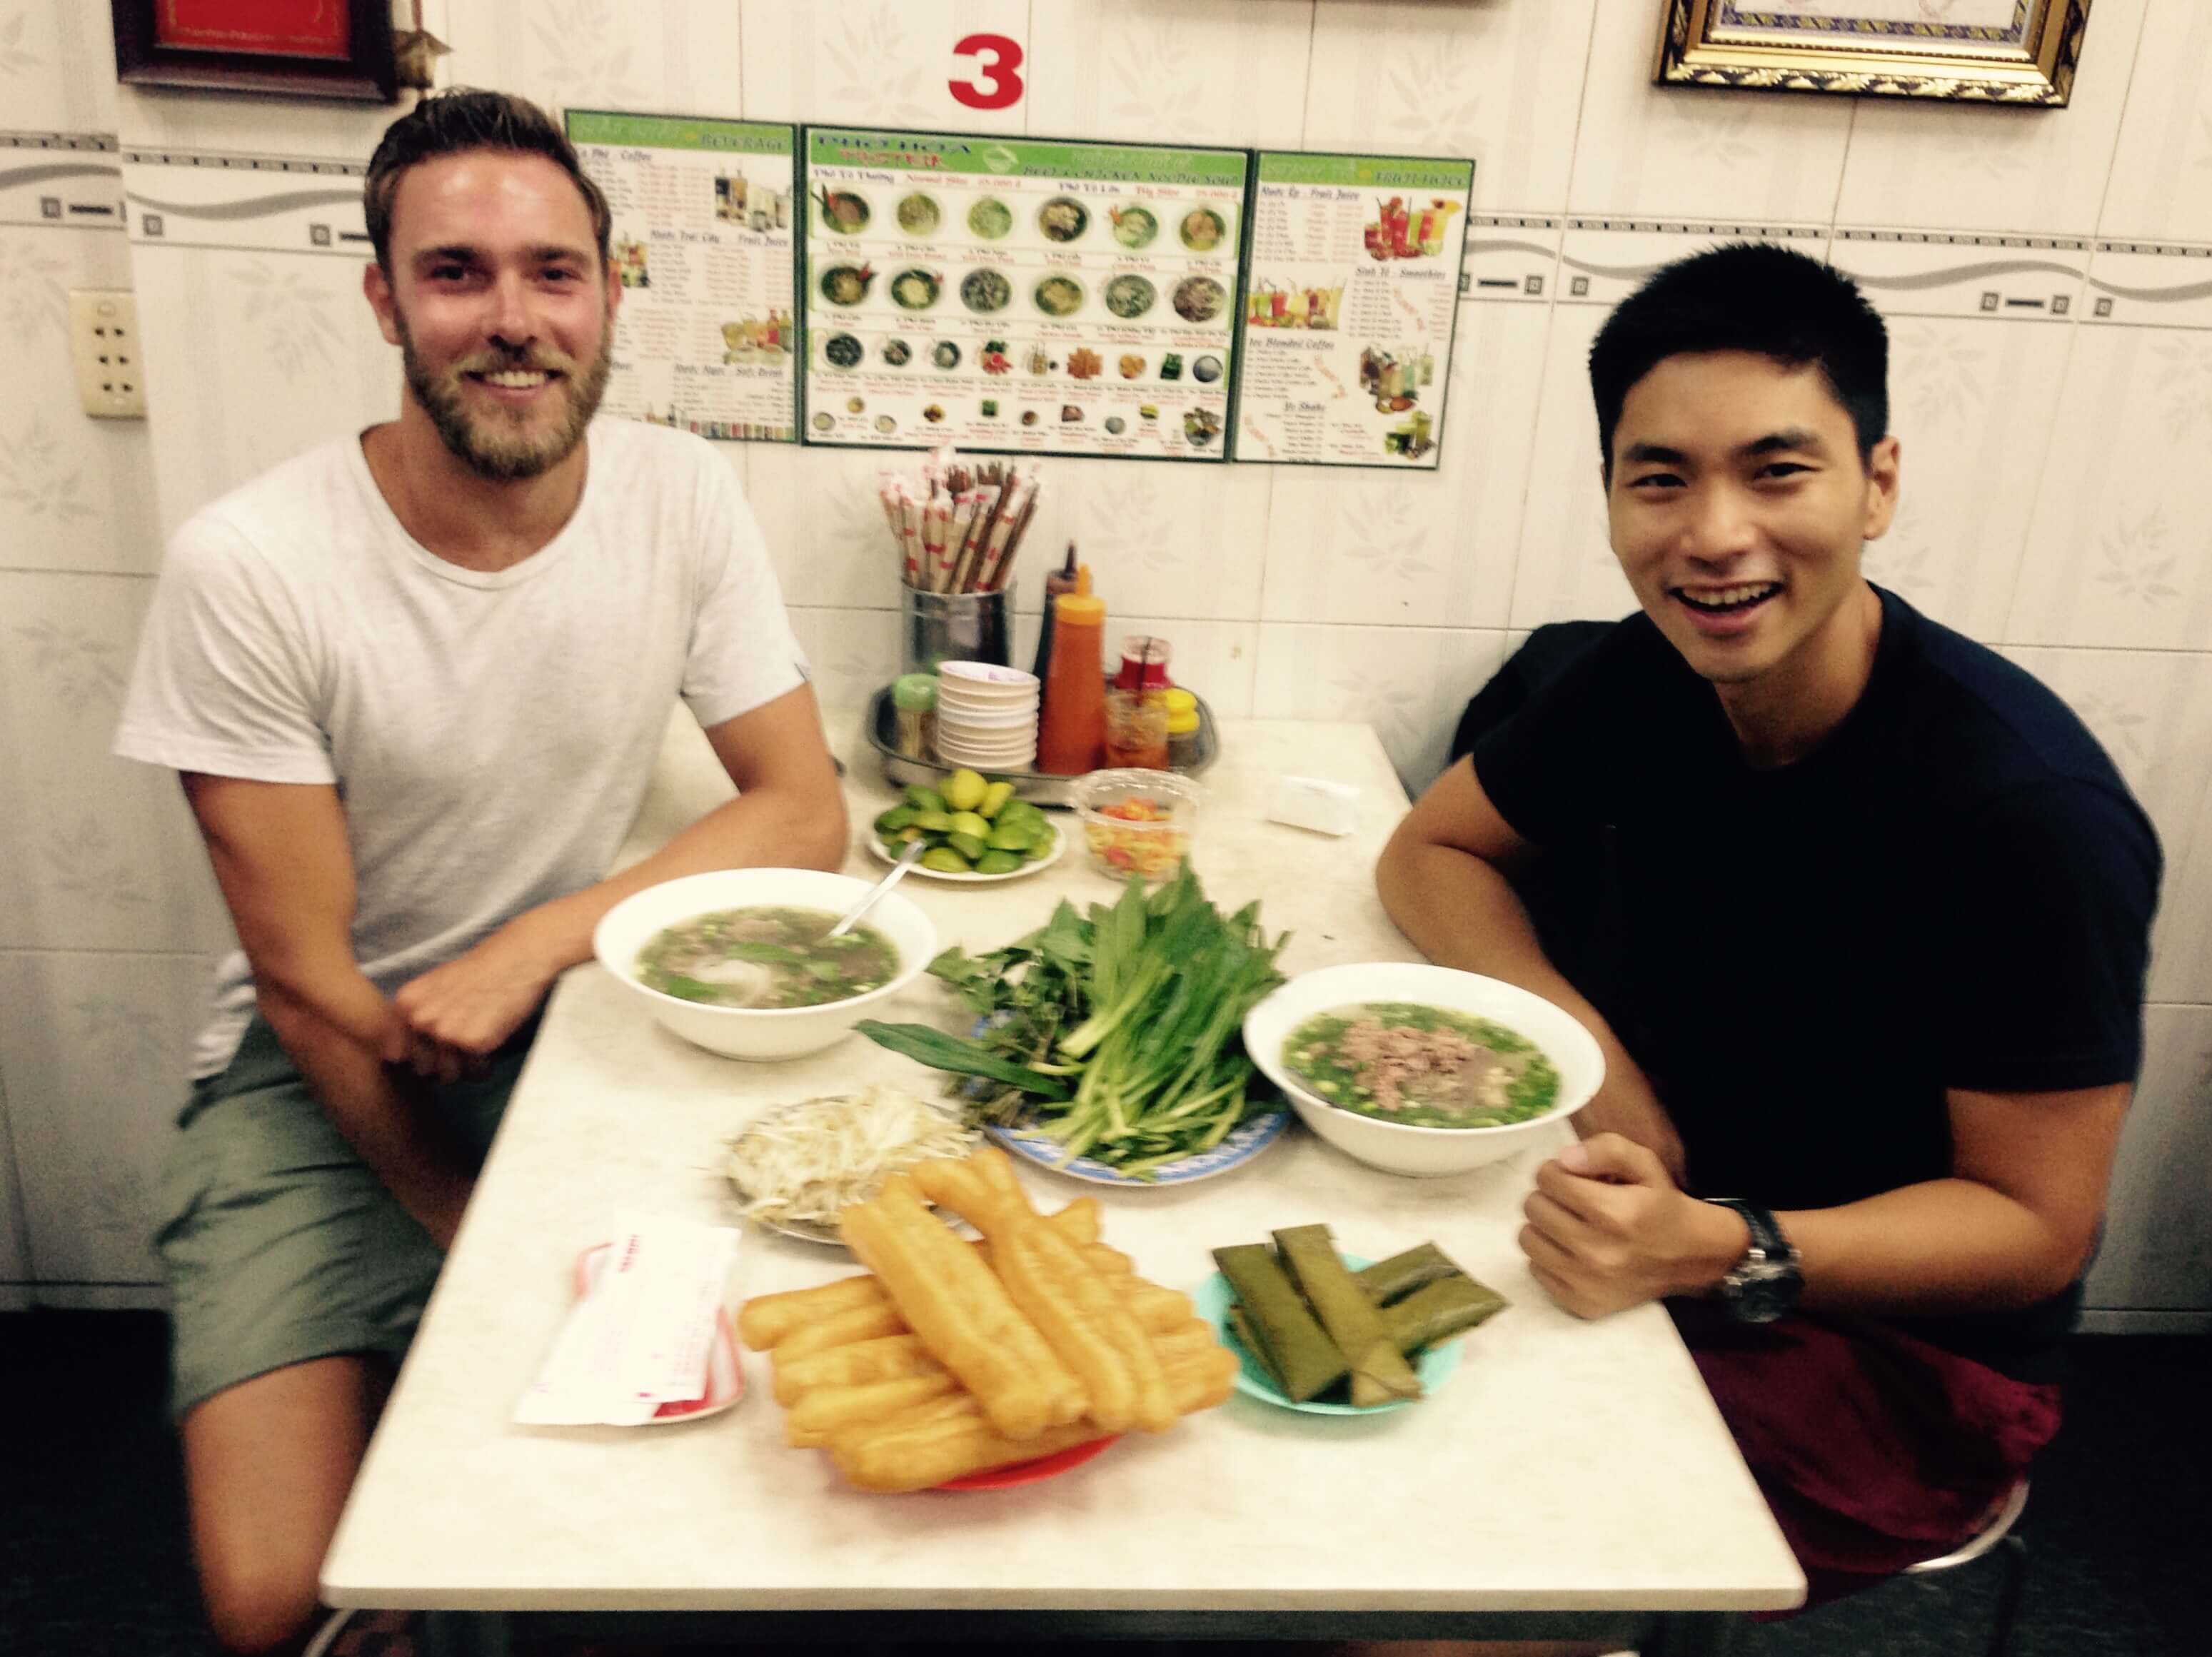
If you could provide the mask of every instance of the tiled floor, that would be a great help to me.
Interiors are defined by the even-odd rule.
[[[164,1325],[152,1314],[34,1313],[0,1315],[0,1654],[17,1657],[207,1657],[187,1553],[174,1440],[161,1413]],[[2212,1545],[2212,1438],[2202,1411],[2212,1391],[2212,1337],[2081,1338],[2066,1429],[2038,1469],[2023,1527],[2033,1560],[2023,1618],[2011,1657],[2199,1657],[2210,1648],[2197,1587]],[[1747,1630],[1732,1657],[1978,1657],[1989,1626],[1997,1568],[1987,1561],[1936,1579],[1902,1581],[1792,1622]]]

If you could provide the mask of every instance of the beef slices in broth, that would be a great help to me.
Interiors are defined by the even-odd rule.
[[[1535,1045],[1504,1025],[1450,1010],[1411,1003],[1374,1003],[1320,1013],[1303,1022],[1285,1042],[1284,1062],[1309,1088],[1340,1108],[1412,1126],[1491,1127],[1528,1120],[1547,1110],[1558,1096],[1558,1073]]]

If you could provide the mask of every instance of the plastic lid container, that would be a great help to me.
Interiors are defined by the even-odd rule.
[[[1199,728],[1200,721],[1195,695],[1190,690],[1172,687],[1165,692],[1164,698],[1167,708],[1168,729],[1170,734],[1182,734],[1194,731]]]
[[[1136,768],[1095,770],[1077,784],[1072,798],[1084,829],[1085,844],[1099,872],[1122,881],[1133,875],[1151,883],[1171,876],[1191,848],[1204,792],[1198,785],[1171,772]]]

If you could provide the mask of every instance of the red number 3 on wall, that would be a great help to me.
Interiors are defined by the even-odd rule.
[[[1018,71],[1025,58],[1020,44],[1001,34],[971,33],[959,40],[953,48],[956,58],[974,58],[979,60],[972,80],[951,79],[947,85],[953,98],[965,106],[983,110],[1006,109],[1022,100],[1025,87]]]

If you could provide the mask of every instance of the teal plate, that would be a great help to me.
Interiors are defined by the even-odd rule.
[[[1240,1368],[1235,1380],[1236,1389],[1279,1407],[1316,1414],[1366,1417],[1402,1409],[1422,1400],[1400,1399],[1367,1408],[1317,1399],[1295,1403],[1279,1389],[1258,1360],[1248,1352],[1228,1322],[1227,1313],[1235,1297],[1224,1278],[1217,1272],[1191,1291],[1197,1314],[1212,1326],[1222,1344],[1238,1357]],[[1414,1365],[1425,1397],[1433,1396],[1460,1367],[1464,1336],[1458,1336],[1422,1352]],[[1356,1272],[1373,1263],[1367,1259],[1339,1251],[1347,1268]]]

